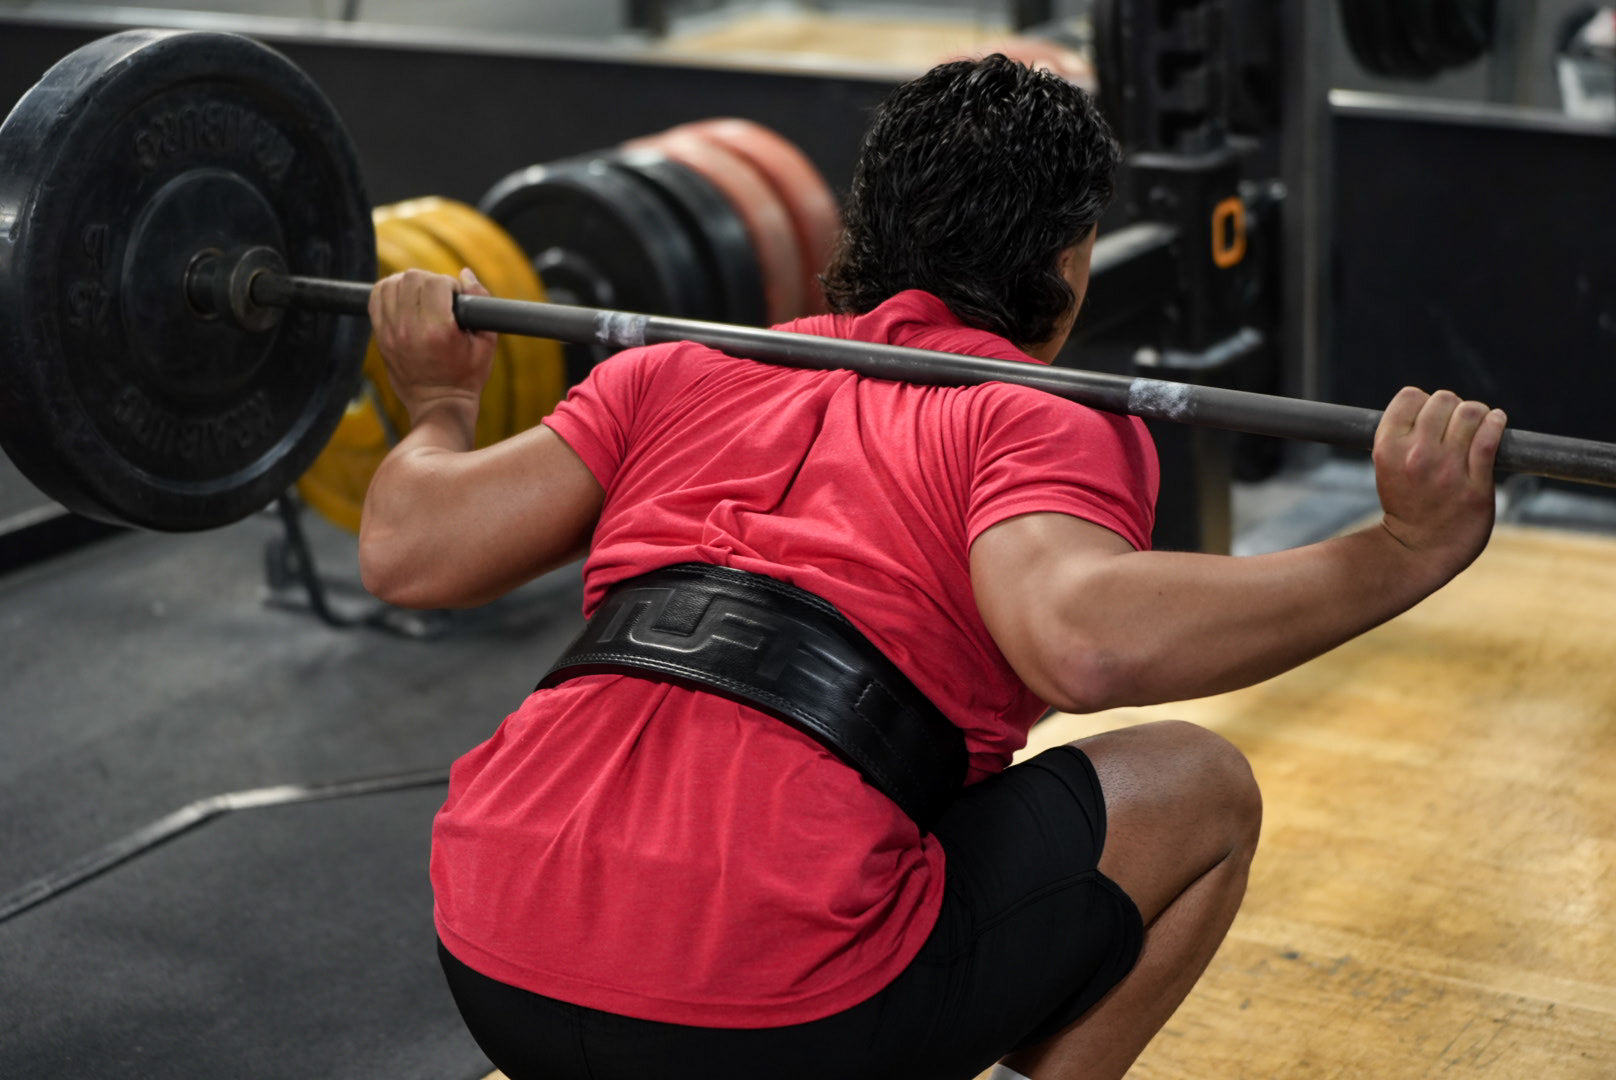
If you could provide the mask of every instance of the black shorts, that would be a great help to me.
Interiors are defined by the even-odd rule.
[[[935,828],[947,856],[945,899],[938,923],[915,960],[891,985],[860,1005],[815,1022],[768,1029],[703,1028],[632,1019],[564,1003],[487,979],[438,948],[451,989],[474,1039],[510,1080],[721,1080],[857,1078],[969,1079],[1015,1048],[1045,1040],[1085,1012],[1130,971],[1143,944],[1143,923],[1131,899],[1096,868],[1105,840],[1105,808],[1095,771],[1081,750],[1059,746],[966,790]]]

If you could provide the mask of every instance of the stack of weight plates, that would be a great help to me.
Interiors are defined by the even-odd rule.
[[[493,295],[509,299],[542,301],[548,298],[526,255],[502,228],[466,204],[438,198],[421,198],[374,210],[379,277],[414,267],[453,276],[468,266]],[[408,427],[408,416],[389,383],[382,358],[373,341],[365,357],[363,391],[350,405],[327,447],[297,484],[304,501],[338,526],[357,531],[366,488],[382,458]],[[477,446],[486,446],[535,425],[560,399],[566,389],[562,348],[554,341],[501,334],[475,426]]]
[[[761,124],[722,117],[686,124],[600,152],[522,169],[500,180],[481,200],[480,209],[505,228],[524,249],[555,302],[747,325],[767,325],[826,310],[817,276],[827,264],[840,229],[838,204],[819,172],[794,144]],[[568,381],[579,381],[604,354],[603,347],[577,346],[566,349]]]

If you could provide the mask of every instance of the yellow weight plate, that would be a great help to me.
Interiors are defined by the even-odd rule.
[[[505,296],[501,289],[505,283],[490,275],[488,261],[483,252],[459,237],[438,228],[419,211],[434,200],[415,199],[393,205],[390,209],[390,223],[385,228],[405,227],[427,236],[452,254],[457,265],[469,268],[495,296]],[[503,373],[506,391],[500,401],[505,410],[496,414],[490,410],[496,403],[486,393],[479,414],[479,446],[485,432],[490,434],[497,428],[502,439],[516,432],[512,411],[515,395],[517,338],[502,335],[497,338],[494,367]]]
[[[326,448],[297,483],[298,491],[308,505],[339,527],[358,531],[364,496],[375,471],[399,435],[408,429],[408,414],[389,384],[384,359],[372,340],[364,361],[365,392],[350,404]],[[462,263],[453,251],[416,228],[399,223],[394,209],[386,207],[375,210],[378,277],[384,277],[414,267],[457,276]],[[485,445],[508,433],[508,365],[498,356],[484,395],[477,432],[478,445]],[[489,437],[491,428],[501,431],[497,437]]]
[[[548,297],[527,256],[503,228],[468,204],[436,197],[427,197],[395,205],[395,213],[430,231],[464,258],[494,295],[508,299],[543,302]],[[528,429],[548,414],[566,393],[565,359],[559,342],[513,334],[509,339],[512,423],[514,432]]]
[[[374,473],[399,434],[408,428],[408,414],[390,385],[383,359],[373,340],[368,344],[363,366],[365,392],[351,404],[331,442],[297,484],[304,501],[336,525],[354,531],[358,531],[364,496]],[[380,229],[378,214],[377,245],[379,278],[419,265],[410,251]]]
[[[451,222],[471,234],[510,278],[512,297],[544,303],[548,298],[529,257],[503,228],[471,206],[447,200],[438,200],[430,215],[434,221]],[[513,376],[513,410],[519,431],[536,424],[551,411],[566,393],[566,369],[561,342],[548,339],[521,337],[524,358],[523,377],[520,382]]]
[[[384,360],[373,338],[369,343],[362,368],[389,422],[397,433],[407,431],[409,426],[407,411],[391,387]],[[376,237],[378,257],[378,279],[416,267],[411,251],[400,245],[388,226],[384,228],[378,216],[376,223]]]
[[[501,227],[469,205],[442,199],[430,199],[420,209],[417,219],[459,243],[476,247],[500,285],[488,284],[493,292],[513,299],[539,301],[547,299],[542,285],[525,253]],[[549,413],[565,392],[565,367],[561,345],[556,341],[513,335],[512,408],[515,430],[529,429]]]
[[[388,215],[375,222],[378,237],[383,235],[405,252],[411,266],[456,277],[465,263],[458,254],[423,229],[403,217]],[[475,434],[475,443],[479,448],[499,441],[511,434],[510,409],[509,361],[503,350],[496,348],[494,359],[481,399]]]
[[[363,392],[349,406],[330,442],[298,482],[298,491],[308,505],[337,526],[358,532],[364,496],[371,478],[399,434],[408,429],[408,417],[403,405],[389,385],[383,359],[373,340],[368,344],[363,366]],[[381,278],[415,266],[410,253],[377,228],[377,274]]]
[[[407,417],[400,402],[389,386],[382,359],[373,339],[367,346],[361,395],[352,401],[328,445],[299,480],[298,491],[308,505],[337,526],[357,532],[360,524],[363,500],[373,474],[391,446],[390,429],[395,433],[407,426]],[[409,254],[378,233],[378,277],[383,277],[410,267]]]

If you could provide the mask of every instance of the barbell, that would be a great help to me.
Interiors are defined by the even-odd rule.
[[[278,52],[245,37],[217,32],[136,30],[93,41],[52,66],[0,125],[0,443],[24,475],[67,508],[112,523],[170,531],[217,528],[262,508],[291,485],[322,449],[359,385],[375,256],[372,221],[354,148],[333,106],[309,78]],[[622,347],[691,340],[742,358],[789,366],[846,369],[871,377],[947,387],[999,380],[1032,387],[1098,408],[1151,419],[1368,449],[1381,414],[1374,410],[1227,389],[595,308],[461,295],[454,312],[462,328]],[[1499,450],[1500,469],[1616,486],[1616,444],[1511,430]]]

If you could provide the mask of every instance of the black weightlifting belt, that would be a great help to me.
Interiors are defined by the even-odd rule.
[[[621,673],[692,685],[759,708],[803,730],[835,752],[905,811],[926,832],[964,784],[967,758],[963,735],[892,663],[828,602],[806,591],[767,576],[699,563],[685,563],[657,570],[615,585],[578,636],[539,683],[541,689],[584,674]]]

